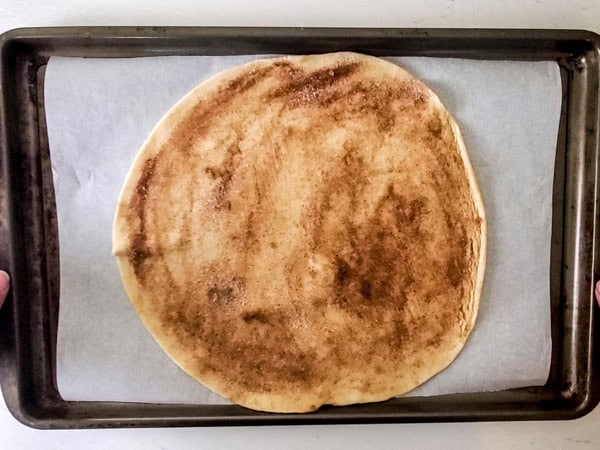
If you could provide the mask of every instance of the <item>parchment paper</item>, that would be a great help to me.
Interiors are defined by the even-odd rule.
[[[57,380],[60,393],[66,400],[98,400],[197,403],[228,403],[187,376],[161,350],[139,320],[124,292],[111,250],[112,220],[118,196],[132,159],[155,124],[171,106],[198,83],[225,68],[253,59],[257,56],[220,57],[166,57],[127,59],[52,58],[47,68],[45,87],[46,110],[59,223],[61,289],[57,352]],[[424,81],[436,92],[460,125],[482,191],[489,225],[487,271],[478,320],[466,347],[452,365],[410,395],[423,395],[494,390],[544,384],[548,375],[551,353],[549,287],[552,179],[561,99],[559,68],[554,62],[500,62],[428,58],[390,58]]]

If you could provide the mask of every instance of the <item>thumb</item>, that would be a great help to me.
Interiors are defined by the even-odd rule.
[[[1,307],[5,299],[9,289],[10,283],[10,279],[8,274],[4,271],[0,271],[0,307]]]
[[[600,305],[600,282],[599,280],[596,284],[595,289],[595,297],[599,305]]]

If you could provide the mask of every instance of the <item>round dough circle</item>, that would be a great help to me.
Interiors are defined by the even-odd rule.
[[[118,203],[113,232],[113,249],[128,296],[148,330],[171,358],[188,374],[224,397],[249,408],[277,412],[307,412],[326,404],[338,405],[385,400],[411,390],[448,366],[461,350],[475,322],[485,269],[486,224],[482,199],[458,128],[435,94],[399,66],[381,59],[350,52],[259,60],[223,71],[195,88],[163,117],[142,147],[129,172]]]

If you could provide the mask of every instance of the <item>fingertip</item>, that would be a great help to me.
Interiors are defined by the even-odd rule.
[[[0,308],[4,302],[5,299],[9,289],[10,283],[10,278],[8,274],[4,271],[0,271]]]
[[[0,270],[0,293],[5,293],[8,291],[10,283],[10,278],[7,272]]]

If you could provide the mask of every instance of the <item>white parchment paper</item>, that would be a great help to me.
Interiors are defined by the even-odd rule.
[[[200,82],[224,68],[257,58],[253,56],[219,57],[165,57],[126,59],[51,58],[46,72],[45,91],[46,111],[59,222],[61,290],[57,351],[57,380],[60,393],[66,400],[97,400],[194,403],[228,403],[187,376],[165,355],[138,319],[123,289],[111,248],[112,220],[119,192],[134,156],[157,121],[181,97]],[[549,282],[552,181],[561,99],[559,67],[554,63],[485,61],[432,58],[389,58],[422,79],[436,92],[460,125],[482,191],[489,225],[487,271],[477,324],[460,356],[445,370],[410,395],[427,395],[494,390],[545,384],[551,356]]]

